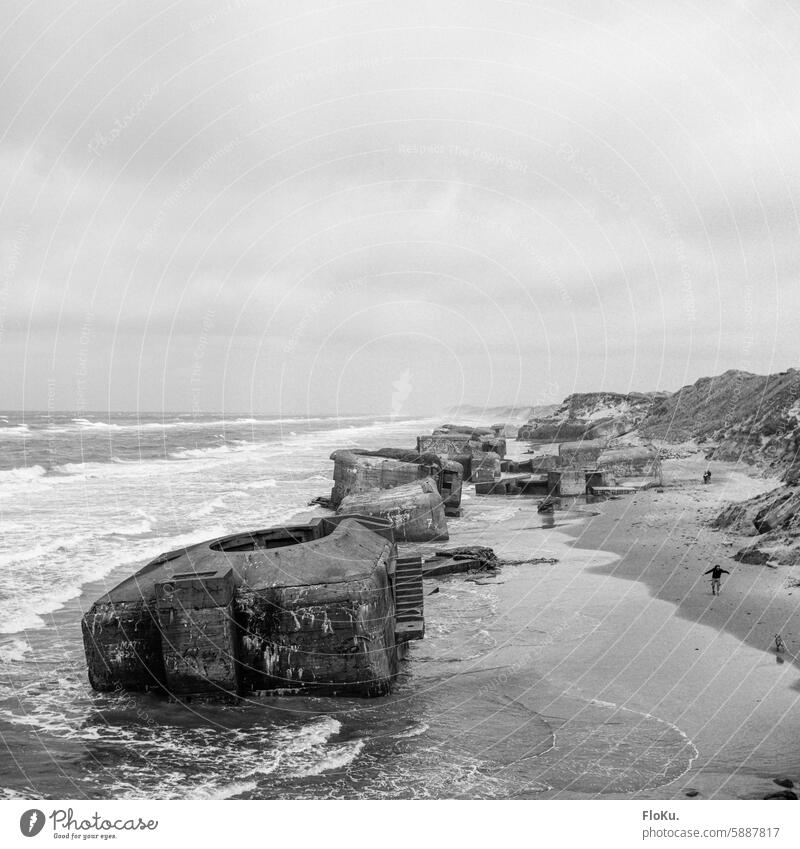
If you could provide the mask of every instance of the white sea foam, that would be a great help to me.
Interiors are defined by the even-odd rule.
[[[26,423],[22,423],[17,425],[0,429],[0,436],[23,436],[21,437],[29,436],[32,432],[29,425]]]
[[[186,449],[180,464],[165,458],[118,463],[110,462],[64,463],[48,475],[42,465],[0,472],[0,494],[14,494],[14,502],[4,501],[3,552],[0,559],[0,634],[43,627],[45,617],[79,595],[88,584],[107,581],[115,583],[160,553],[250,527],[262,527],[289,522],[318,490],[317,482],[329,485],[330,478],[319,473],[328,463],[329,447],[342,444],[343,429],[289,437],[280,442],[242,442],[201,449]],[[398,429],[375,428],[370,424],[357,431],[357,439],[390,441]],[[399,428],[400,434],[414,430]]]
[[[201,785],[193,788],[185,797],[191,799],[212,800],[221,800],[230,799],[248,792],[254,791],[257,785],[255,781],[247,781],[243,782],[233,782],[224,784],[220,786],[215,786],[212,784]]]
[[[341,722],[329,716],[322,716],[298,731],[292,733],[291,737],[287,742],[285,751],[289,753],[306,751],[310,748],[322,745],[341,730]]]
[[[398,733],[394,736],[398,739],[406,739],[420,736],[426,733],[431,728],[426,722],[420,722],[403,732]]]
[[[31,648],[28,642],[20,639],[14,639],[0,644],[0,662],[7,663],[24,660],[26,654],[30,652]]]
[[[80,594],[80,585],[67,585],[58,590],[48,591],[44,588],[37,588],[25,599],[13,597],[0,601],[0,634],[12,635],[41,628],[46,624],[42,617],[61,608],[66,602]],[[27,606],[20,606],[23,602]]]
[[[202,518],[226,507],[226,501],[227,495],[222,495],[204,504],[194,511],[194,516],[198,518]]]
[[[342,769],[354,761],[362,750],[364,746],[364,741],[360,739],[329,748],[320,759],[316,761],[297,768],[293,770],[289,770],[287,774],[291,777],[305,777],[317,775],[333,770]]]
[[[66,551],[71,548],[75,548],[88,542],[94,538],[94,534],[90,532],[77,534],[61,539],[55,539],[48,542],[36,543],[28,548],[24,548],[6,553],[0,554],[0,567],[5,568],[14,564],[40,560],[61,551]]]
[[[151,518],[146,518],[139,521],[128,524],[117,526],[108,531],[106,535],[115,536],[137,536],[145,534],[152,530],[152,522],[155,520]]]
[[[13,587],[8,587],[9,577],[7,572],[0,586],[0,634],[14,634],[43,627],[45,623],[42,617],[60,610],[66,603],[80,596],[84,585],[99,581],[116,572],[132,565],[142,565],[162,553],[224,535],[230,531],[229,526],[219,524],[183,534],[150,538],[131,548],[129,539],[126,549],[101,549],[99,553],[81,551],[76,547],[70,550],[69,545],[76,546],[79,535],[69,541],[34,547],[23,554],[28,562],[38,558],[48,565],[55,550],[64,548],[60,560],[80,564],[80,568],[70,573],[61,568],[28,572],[22,582]],[[3,555],[12,559],[17,555]]]
[[[93,421],[83,418],[78,418],[71,421],[81,429],[118,430],[122,429],[121,425],[116,424],[103,421]]]
[[[181,419],[165,421],[113,422],[83,418],[75,418],[67,425],[50,423],[41,429],[49,433],[62,433],[110,430],[131,432],[188,429],[196,430],[248,426],[254,427],[305,424],[309,425],[334,421],[335,417],[294,417],[280,418],[239,417],[204,420]],[[1,434],[13,431],[36,433],[26,423],[1,430]],[[365,421],[372,417],[344,417],[342,421]]]
[[[46,474],[46,470],[41,465],[34,465],[32,466],[20,467],[8,470],[4,470],[0,471],[0,485],[11,484],[19,484],[37,480]]]
[[[255,481],[244,485],[243,490],[256,490],[274,488],[278,485],[276,479],[264,479],[266,480]]]

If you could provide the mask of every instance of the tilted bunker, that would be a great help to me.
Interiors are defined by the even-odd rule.
[[[338,514],[353,514],[379,518],[390,522],[397,542],[422,542],[448,539],[449,535],[443,501],[432,477],[388,489],[378,490],[350,495],[343,499],[338,509]]]
[[[306,524],[233,534],[161,555],[97,600],[81,620],[90,684],[100,691],[161,689],[174,694],[236,695],[264,691],[316,691],[376,696],[388,693],[409,640],[422,639],[424,630],[421,558],[399,558],[391,524],[364,516],[317,518]]]

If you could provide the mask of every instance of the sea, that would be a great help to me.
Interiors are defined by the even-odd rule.
[[[619,711],[598,701],[581,703],[582,726],[610,735],[625,730],[625,745],[639,752],[638,769],[618,769],[610,779],[586,778],[581,763],[596,754],[598,735],[575,738],[568,757],[552,761],[557,727],[521,696],[536,686],[537,665],[476,668],[497,646],[500,586],[491,579],[444,578],[429,590],[426,640],[413,644],[391,696],[379,699],[300,697],[244,699],[235,704],[179,703],[157,694],[96,693],[88,685],[79,619],[97,597],[162,552],[235,531],[279,525],[308,510],[311,499],[331,492],[331,451],[345,447],[411,446],[439,420],[362,417],[31,413],[5,412],[0,419],[0,798],[104,799],[343,798],[529,798],[563,785],[581,793],[641,791],[656,774],[661,784],[681,774],[693,757],[691,745],[677,729],[639,716],[621,720]],[[621,762],[631,763],[630,750],[611,738],[604,741]]]

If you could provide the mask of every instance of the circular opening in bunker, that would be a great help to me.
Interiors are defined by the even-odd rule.
[[[223,552],[237,552],[279,548],[307,542],[317,537],[312,528],[279,528],[260,531],[255,531],[232,535],[218,540],[210,545],[211,550]]]

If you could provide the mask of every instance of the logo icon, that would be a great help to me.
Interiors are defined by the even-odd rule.
[[[20,819],[20,829],[22,834],[27,837],[33,837],[39,834],[45,825],[45,815],[40,809],[31,809],[24,812]]]

